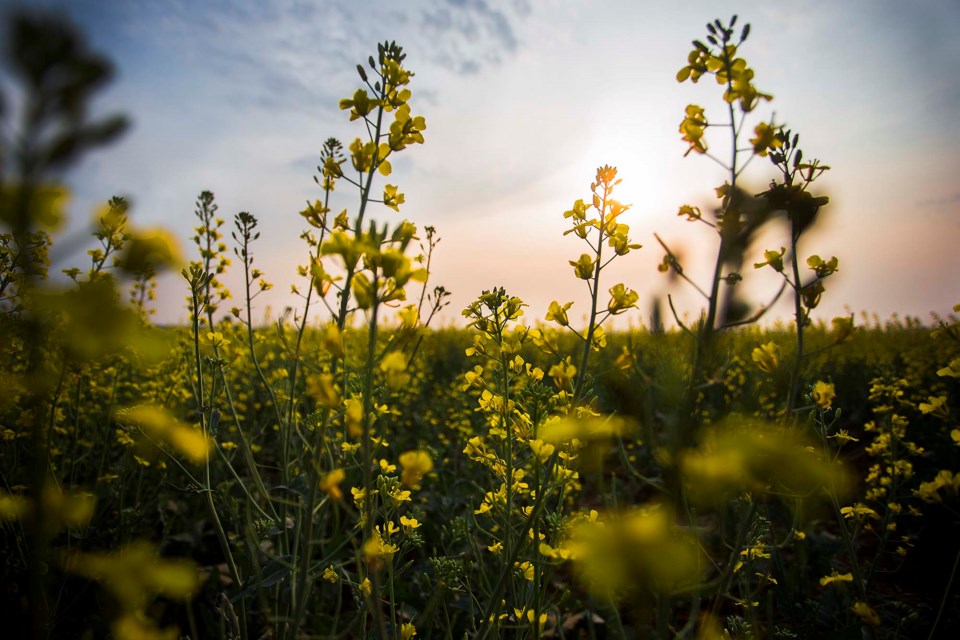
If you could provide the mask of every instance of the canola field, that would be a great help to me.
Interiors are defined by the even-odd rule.
[[[960,325],[956,318],[876,320],[867,315],[820,319],[816,309],[843,260],[816,254],[803,240],[829,201],[815,182],[829,167],[803,152],[798,134],[757,115],[767,101],[741,51],[749,49],[749,27],[734,19],[711,22],[676,77],[723,95],[726,112],[710,113],[693,103],[680,115],[679,135],[695,157],[727,148],[729,179],[716,190],[717,214],[678,203],[678,212],[717,249],[712,278],[698,283],[665,241],[659,276],[702,293],[703,312],[690,323],[675,314],[669,298],[649,328],[613,331],[610,318],[638,312],[639,293],[606,277],[607,265],[640,248],[623,220],[617,168],[600,166],[563,216],[584,252],[557,268],[590,293],[587,311],[555,300],[544,317],[532,317],[507,283],[484,292],[462,311],[462,329],[430,327],[450,299],[430,265],[440,234],[401,218],[404,194],[390,182],[391,160],[425,143],[426,121],[409,106],[415,83],[401,46],[386,41],[358,66],[357,91],[339,103],[360,136],[345,145],[331,137],[322,146],[317,175],[318,198],[300,213],[304,259],[294,312],[260,326],[257,296],[273,286],[255,259],[260,240],[257,218],[246,212],[221,218],[212,192],[197,196],[195,234],[185,248],[164,230],[139,228],[123,198],[106,196],[83,261],[71,266],[52,261],[67,217],[61,176],[82,156],[122,134],[124,118],[90,119],[85,107],[102,85],[110,63],[86,47],[81,36],[53,19],[26,14],[12,18],[9,64],[21,81],[28,114],[16,148],[2,149],[0,187],[0,624],[17,638],[810,638],[936,638],[960,627],[960,425]],[[755,270],[774,270],[795,313],[787,322],[771,323],[743,298],[741,280]],[[156,276],[170,268],[181,273],[189,320],[179,326],[155,326]],[[771,163],[781,175],[762,195],[743,192],[737,182],[748,161]],[[772,220],[787,221],[788,236],[759,263],[744,258],[755,237]],[[242,274],[240,289],[224,285],[226,273]]]

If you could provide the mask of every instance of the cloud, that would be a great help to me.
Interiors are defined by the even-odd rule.
[[[506,58],[515,54],[521,46],[513,25],[516,21],[530,15],[530,5],[523,1],[511,3],[512,8],[509,12],[503,4],[496,6],[485,0],[441,0],[421,11],[420,17],[423,30],[433,44],[432,58],[437,64],[461,74],[470,75],[477,74],[484,66],[496,66],[503,63]]]

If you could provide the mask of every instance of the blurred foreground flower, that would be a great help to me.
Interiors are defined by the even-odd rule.
[[[177,240],[169,231],[161,228],[149,228],[132,232],[119,262],[120,268],[129,273],[135,274],[161,271],[167,269],[172,269],[182,266],[185,262]]]
[[[195,565],[191,561],[158,559],[154,545],[145,541],[137,541],[114,553],[75,553],[67,556],[65,565],[68,572],[80,575],[99,582],[113,595],[120,605],[122,612],[113,625],[113,635],[120,640],[148,638],[178,638],[176,629],[159,629],[145,614],[145,610],[154,596],[160,595],[175,600],[190,601],[198,591],[200,583]]]
[[[606,598],[623,597],[633,590],[642,589],[669,593],[697,583],[701,576],[702,557],[696,540],[689,530],[676,525],[671,511],[662,505],[650,505],[622,514],[582,522],[575,526],[570,537],[562,546],[562,555],[572,558],[577,576],[593,593]]]
[[[606,416],[604,417],[574,418],[565,418],[545,425],[541,434],[541,438],[544,442],[554,444],[565,444],[573,441],[588,442],[608,439],[628,433],[632,428],[632,424],[627,419],[617,416]]]
[[[578,453],[580,468],[587,470],[594,470],[599,468],[614,438],[628,435],[636,431],[636,425],[628,419],[618,416],[591,416],[587,417],[572,417],[562,418],[554,422],[548,422],[541,431],[541,438],[537,441],[539,450],[535,449],[543,460],[544,447],[568,445]]]
[[[119,414],[118,418],[121,423],[134,427],[138,427],[150,438],[156,438],[170,445],[196,464],[200,464],[206,460],[212,445],[211,440],[197,429],[177,419],[160,407],[144,405],[128,409]]]
[[[775,494],[798,498],[810,497],[823,487],[842,494],[849,486],[849,478],[844,467],[825,460],[796,429],[767,424],[756,420],[732,418],[709,429],[700,447],[683,453],[680,459],[680,465],[691,501],[702,503],[721,502],[745,492],[756,495]]]
[[[51,535],[63,528],[74,528],[87,526],[93,515],[95,506],[95,497],[86,491],[72,490],[64,491],[59,485],[48,483],[43,488],[40,495],[43,522],[45,535]],[[0,522],[22,520],[36,517],[36,504],[28,497],[0,490]]]
[[[433,466],[433,461],[428,452],[423,450],[412,450],[400,454],[399,458],[399,462],[402,468],[401,480],[403,485],[409,487],[414,487],[418,485],[424,476],[432,470]]]

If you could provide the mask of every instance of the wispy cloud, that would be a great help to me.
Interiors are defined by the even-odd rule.
[[[531,6],[526,2],[500,3],[495,6],[485,0],[440,0],[421,10],[420,18],[423,29],[433,43],[433,60],[442,66],[459,73],[474,74],[480,71],[484,66],[501,64],[508,57],[516,53],[521,46],[513,24],[529,15]]]

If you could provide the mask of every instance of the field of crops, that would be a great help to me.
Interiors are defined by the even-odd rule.
[[[592,300],[579,326],[568,302],[555,301],[544,318],[531,317],[509,287],[489,289],[463,310],[463,329],[429,327],[450,298],[430,269],[438,231],[381,214],[384,207],[400,211],[405,195],[389,182],[391,157],[424,143],[425,119],[410,112],[411,78],[401,47],[385,42],[358,70],[358,90],[339,104],[362,136],[346,146],[329,138],[318,161],[318,199],[301,213],[304,261],[295,309],[271,325],[257,326],[257,295],[272,286],[257,262],[258,220],[246,211],[221,219],[213,193],[200,193],[190,251],[162,230],[137,228],[119,196],[102,206],[84,264],[67,266],[50,257],[78,239],[57,236],[66,219],[61,176],[78,158],[122,133],[123,118],[89,120],[85,106],[101,85],[109,65],[61,23],[27,14],[12,20],[8,63],[23,86],[24,123],[14,146],[0,150],[0,622],[8,638],[228,638],[935,638],[960,627],[960,541],[960,324],[956,318],[877,321],[867,316],[818,320],[816,310],[841,262],[814,254],[803,239],[829,200],[813,184],[828,167],[801,152],[799,135],[766,121],[743,126],[767,100],[740,52],[750,32],[735,20],[711,23],[676,77],[724,94],[728,114],[710,114],[718,142],[733,150],[728,181],[717,189],[717,215],[683,204],[678,212],[716,247],[716,269],[705,285],[688,276],[678,255],[661,241],[663,277],[702,293],[703,313],[692,323],[672,313],[669,299],[649,329],[613,331],[610,318],[638,312],[639,295],[626,284],[607,281],[605,267],[638,248],[621,216],[616,168],[601,166],[564,217],[585,251],[557,270],[580,281]],[[763,308],[748,305],[738,287],[745,273],[775,270],[795,312],[790,323],[762,324]],[[181,269],[189,321],[181,326],[153,325],[157,273]],[[692,103],[681,116],[680,133],[694,155],[708,154],[705,111]],[[745,262],[745,250],[771,220],[786,221],[789,235],[759,263]],[[755,197],[736,184],[749,159],[773,164],[783,176]],[[227,290],[226,273],[242,274],[242,288]]]

